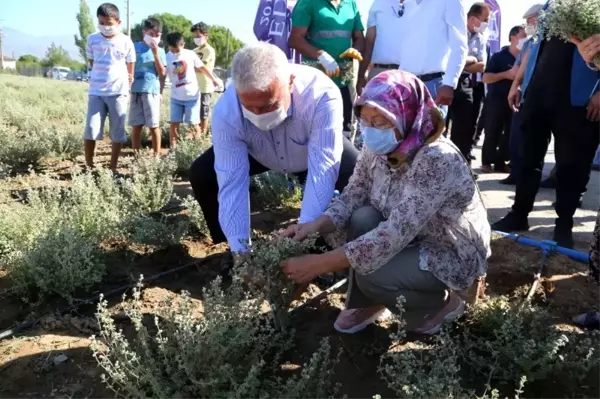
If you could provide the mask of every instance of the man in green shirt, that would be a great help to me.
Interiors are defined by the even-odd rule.
[[[355,0],[299,0],[295,6],[292,15],[292,29],[288,44],[303,56],[303,63],[322,69],[330,76],[340,89],[343,98],[344,114],[344,134],[349,136],[352,117],[352,100],[349,85],[353,84],[353,60],[362,60],[361,54],[364,48],[365,40],[363,31],[364,29]]]

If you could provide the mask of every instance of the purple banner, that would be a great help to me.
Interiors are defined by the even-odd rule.
[[[254,26],[254,34],[259,41],[264,41],[276,45],[287,54],[289,60],[298,59],[295,50],[288,47],[288,40],[291,30],[291,14],[297,0],[260,0]]]
[[[496,0],[484,0],[492,9],[489,22],[488,37],[488,43],[490,46],[490,54],[497,52],[501,49],[501,12],[500,7]]]

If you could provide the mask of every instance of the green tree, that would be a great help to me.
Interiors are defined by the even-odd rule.
[[[41,64],[45,67],[62,66],[71,66],[74,62],[71,58],[66,50],[61,46],[56,46],[53,42],[48,48],[46,52],[46,57],[42,60]]]
[[[79,35],[74,35],[75,44],[79,48],[79,52],[83,60],[87,62],[86,45],[87,47],[87,39],[90,34],[94,33],[95,29],[93,19],[91,15],[90,10],[85,0],[80,0],[79,12],[76,16],[78,23],[79,31]]]
[[[185,47],[189,49],[194,49],[193,36],[190,30],[193,22],[182,15],[177,15],[169,13],[152,14],[148,17],[153,17],[162,22],[162,45],[168,52],[168,47],[166,43],[166,35],[171,32],[179,32],[183,34],[185,42]],[[131,37],[133,41],[140,41],[143,39],[142,28],[142,24],[138,23],[132,28]]]
[[[26,54],[19,57],[18,62],[20,62],[30,64],[39,64],[40,62],[39,58],[33,55],[29,54]]]
[[[243,47],[244,43],[234,37],[232,33],[226,27],[215,25],[210,27],[209,38],[209,42],[216,52],[216,65],[223,68],[227,69],[230,67],[233,56],[237,51]],[[227,51],[227,47],[228,33],[229,35],[229,51]]]

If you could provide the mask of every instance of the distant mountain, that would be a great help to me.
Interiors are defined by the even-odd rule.
[[[25,54],[31,54],[42,59],[45,56],[47,48],[53,43],[64,48],[74,60],[81,60],[77,46],[75,46],[73,35],[49,36],[34,36],[5,26],[3,29],[4,38],[3,43],[3,50],[5,55],[19,57]]]

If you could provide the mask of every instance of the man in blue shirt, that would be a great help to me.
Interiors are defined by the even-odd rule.
[[[545,156],[552,133],[555,139],[557,170],[556,207],[557,218],[554,233],[554,240],[561,246],[570,248],[574,245],[572,233],[574,215],[581,194],[585,189],[589,179],[591,163],[600,140],[600,93],[598,89],[600,80],[599,70],[587,63],[600,51],[600,47],[591,45],[595,36],[586,39],[579,46],[556,37],[542,40],[545,32],[541,32],[537,41],[533,44],[528,56],[524,82],[528,82],[522,109],[523,150],[524,158],[518,177],[515,200],[510,213],[492,226],[494,230],[509,231],[528,230],[528,215],[532,210],[540,183]],[[515,99],[510,96],[509,101],[515,104]]]
[[[159,155],[161,146],[160,111],[161,94],[163,89],[166,72],[166,60],[165,51],[159,47],[162,29],[161,21],[151,17],[142,22],[143,41],[134,43],[136,55],[136,61],[134,73],[134,80],[131,91],[131,99],[129,115],[129,124],[132,128],[132,146],[135,152],[141,149],[141,133],[144,126],[148,128],[151,134],[154,153]]]
[[[510,130],[513,112],[508,104],[507,99],[515,74],[514,67],[516,59],[520,52],[518,48],[521,39],[526,39],[524,27],[517,26],[512,28],[509,34],[510,46],[506,46],[492,56],[483,75],[483,82],[488,85],[488,92],[486,97],[485,136],[482,151],[482,173],[492,173],[492,164],[497,173],[508,173],[509,147]]]
[[[195,160],[190,170],[190,180],[195,196],[201,207],[214,244],[227,240],[233,252],[238,253],[246,251],[250,233],[249,185],[251,176],[271,170],[286,174],[308,172],[299,219],[300,223],[312,222],[326,209],[333,197],[335,190],[342,191],[353,172],[359,152],[342,133],[343,110],[342,95],[334,82],[322,72],[309,66],[290,64],[285,54],[276,46],[263,42],[244,47],[235,54],[231,69],[233,84],[219,99],[214,108],[212,123],[212,147]]]

